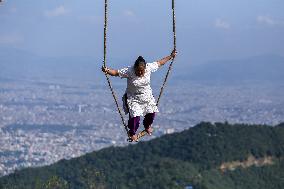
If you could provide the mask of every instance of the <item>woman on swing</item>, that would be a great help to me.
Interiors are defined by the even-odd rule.
[[[146,131],[150,136],[153,130],[151,126],[155,117],[155,113],[159,112],[154,98],[152,92],[150,84],[150,77],[151,73],[157,71],[157,69],[176,56],[177,52],[173,50],[170,55],[165,57],[158,61],[151,63],[147,63],[142,56],[138,57],[133,66],[117,70],[105,67],[102,67],[102,71],[112,76],[118,76],[122,78],[127,78],[127,86],[125,94],[123,97],[124,107],[125,114],[129,113],[129,118],[128,122],[129,134],[132,141],[137,141],[137,137],[136,132],[138,130],[140,122],[140,116],[144,116],[143,124]]]

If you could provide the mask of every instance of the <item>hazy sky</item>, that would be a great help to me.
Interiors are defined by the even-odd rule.
[[[214,59],[229,59],[266,54],[273,54],[284,55],[284,0],[176,0],[177,34],[177,42],[180,62],[197,63]],[[47,56],[91,56],[96,61],[101,61],[103,56],[103,28],[104,0],[97,0],[4,0],[0,6],[0,47],[19,48],[37,54]],[[156,59],[168,54],[172,50],[171,0],[109,0],[108,58],[112,60],[123,61],[129,61],[142,54],[149,60]]]

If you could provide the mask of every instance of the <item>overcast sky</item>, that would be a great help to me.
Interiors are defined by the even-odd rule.
[[[177,34],[177,42],[179,54],[178,61],[189,63],[198,63],[218,59],[230,59],[267,54],[275,54],[284,56],[284,0],[176,0]],[[89,56],[94,57],[94,61],[101,61],[103,56],[103,32],[104,0],[96,0],[4,0],[0,6],[0,47],[19,48],[39,55],[50,56]],[[131,61],[139,55],[144,55],[149,61],[160,58],[170,53],[172,46],[171,0],[109,0],[108,60],[116,61]]]

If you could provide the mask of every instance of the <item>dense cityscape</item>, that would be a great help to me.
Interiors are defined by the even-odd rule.
[[[0,82],[0,176],[6,175],[18,169],[26,167],[47,165],[63,159],[68,159],[109,146],[117,146],[128,145],[124,128],[111,95],[107,87],[103,85],[97,85],[86,83],[78,85],[71,82],[41,82],[36,80],[16,81],[9,80]],[[276,125],[284,121],[284,86],[260,85],[211,85],[181,82],[174,84],[169,84],[162,99],[157,117],[154,124],[154,134],[150,137],[145,137],[140,140],[148,140],[167,133],[178,132],[191,127],[202,121],[256,124],[263,124]],[[122,96],[124,90],[122,86],[117,86],[118,96]]]

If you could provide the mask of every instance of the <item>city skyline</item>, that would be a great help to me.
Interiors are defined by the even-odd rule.
[[[48,83],[44,84],[36,81],[2,81],[0,92],[0,155],[0,175],[5,175],[17,169],[32,166],[40,166],[53,163],[63,159],[69,159],[110,146],[128,146],[127,137],[111,96],[108,90],[104,87],[94,89],[92,83],[84,86],[71,83],[61,84]],[[160,110],[153,125],[155,131],[151,137],[145,137],[141,140],[149,140],[168,133],[183,131],[201,122],[224,122],[235,123],[277,125],[284,121],[284,101],[283,97],[284,89],[283,85],[277,88],[272,84],[268,84],[212,85],[208,85],[189,82],[168,86],[160,104]],[[124,88],[116,85],[117,90],[121,95]],[[155,86],[155,95],[157,89]]]

